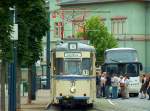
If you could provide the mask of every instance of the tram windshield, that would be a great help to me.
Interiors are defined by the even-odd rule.
[[[76,59],[72,60],[74,59],[69,60],[65,60],[65,68],[64,66],[65,70],[64,73],[66,74],[81,75],[89,75],[90,74],[91,64],[91,59],[89,58],[83,58],[82,60],[80,59]]]
[[[73,59],[57,59],[56,62],[56,74],[59,75],[88,75],[90,74],[91,66],[92,62],[90,58],[75,59],[71,58]]]
[[[64,69],[65,67],[64,74],[68,74],[79,75],[81,72],[81,61],[79,60],[66,60],[65,62]]]

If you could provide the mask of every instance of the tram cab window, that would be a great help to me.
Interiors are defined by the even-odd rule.
[[[81,67],[80,69],[81,64],[81,60],[76,59],[74,60],[65,60],[64,70],[64,74],[70,75],[74,74],[72,75],[80,75],[81,73]]]
[[[82,61],[82,75],[89,75],[90,74],[91,64],[91,59],[89,58],[83,58]]]

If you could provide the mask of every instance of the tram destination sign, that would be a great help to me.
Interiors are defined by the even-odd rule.
[[[69,58],[80,58],[82,56],[81,53],[77,52],[66,52],[65,54],[64,52],[64,57]]]

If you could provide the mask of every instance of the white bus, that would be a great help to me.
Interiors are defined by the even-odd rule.
[[[130,78],[129,91],[129,93],[135,94],[138,94],[140,89],[141,83],[140,85],[140,80],[139,78],[140,72],[142,69],[142,64],[138,61],[138,57],[137,50],[133,48],[114,48],[106,50],[104,54],[105,54],[104,56],[105,60],[104,64],[102,66],[102,71],[108,72],[110,75],[115,74],[119,75],[118,76],[122,75],[123,77],[126,73]]]

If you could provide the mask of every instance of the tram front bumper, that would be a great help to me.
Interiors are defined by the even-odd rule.
[[[57,100],[59,100],[59,104],[62,105],[66,105],[64,106],[70,105],[68,106],[73,105],[86,105],[88,100],[89,100],[89,97],[83,97],[85,96],[81,97],[67,96],[59,96],[61,97],[56,97]]]

